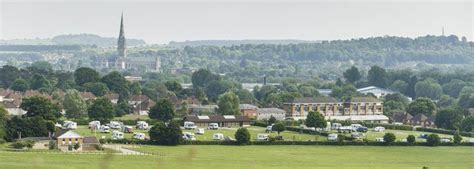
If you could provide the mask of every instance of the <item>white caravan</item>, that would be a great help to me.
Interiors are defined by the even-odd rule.
[[[213,136],[213,140],[224,140],[225,139],[223,134],[221,133],[214,133]]]
[[[124,138],[124,133],[119,131],[113,131],[112,134],[112,139],[115,140],[120,140]]]
[[[190,122],[186,121],[185,123],[184,121],[184,128],[187,129],[191,129],[192,130],[196,128],[195,123],[194,122]]]

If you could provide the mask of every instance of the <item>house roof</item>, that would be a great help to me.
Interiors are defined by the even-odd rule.
[[[422,114],[417,114],[419,115],[414,116],[411,120],[415,122],[422,122],[427,121],[434,122],[434,116],[428,117]]]
[[[195,122],[199,123],[208,122],[208,123],[215,122],[250,122],[250,120],[247,116],[233,115],[218,115],[200,116],[195,116],[189,115],[184,118],[187,121]]]
[[[248,104],[239,104],[239,109],[257,109],[258,107],[254,105]]]
[[[150,99],[148,96],[144,95],[133,95],[132,97],[131,95],[130,101],[146,101]]]
[[[58,139],[61,138],[83,138],[83,137],[72,130],[66,130],[62,129],[58,131],[57,131],[55,135],[57,139],[58,137]]]
[[[93,93],[89,92],[81,92],[80,94],[83,99],[87,100],[91,99],[95,99],[96,97]]]
[[[290,102],[293,103],[329,103],[338,102],[338,100],[334,98],[330,97],[305,97],[303,98],[295,98]]]
[[[104,97],[109,99],[110,100],[114,100],[119,99],[119,94],[113,93],[106,93],[108,94],[104,95]]]
[[[404,121],[412,119],[414,117],[411,114],[403,112],[399,113],[394,113],[392,117],[392,120],[396,122],[404,122]]]
[[[83,144],[100,144],[99,140],[95,137],[84,137],[83,140]]]
[[[257,108],[257,113],[260,114],[273,114],[282,113],[286,113],[286,111],[278,108],[259,108],[258,110]]]

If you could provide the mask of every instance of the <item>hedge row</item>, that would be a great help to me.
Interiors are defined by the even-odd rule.
[[[419,127],[415,129],[418,131],[420,131],[429,132],[442,134],[455,135],[453,134],[457,131],[449,130],[441,129],[429,128]],[[467,137],[474,137],[474,133],[468,132],[460,132],[460,135]]]

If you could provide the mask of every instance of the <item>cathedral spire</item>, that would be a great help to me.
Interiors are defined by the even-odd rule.
[[[126,47],[124,31],[123,16],[123,11],[121,15],[120,32],[119,34],[117,48],[119,58],[120,57],[126,57]]]

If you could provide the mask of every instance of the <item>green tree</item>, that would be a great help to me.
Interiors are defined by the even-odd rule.
[[[278,123],[272,126],[272,131],[276,131],[278,134],[279,136],[281,132],[285,131],[286,127],[283,123],[279,122],[281,123]]]
[[[236,91],[236,93],[240,101],[240,103],[242,103],[253,104],[255,99],[253,94],[247,90],[245,89],[240,89]]]
[[[20,108],[26,111],[26,116],[29,117],[35,117],[37,116],[42,118],[46,120],[49,120],[55,122],[61,117],[60,109],[58,105],[57,104],[53,104],[49,99],[39,96],[33,96],[28,98],[24,98],[20,106]]]
[[[90,120],[97,120],[101,122],[102,123],[106,123],[110,121],[114,117],[115,113],[114,107],[111,101],[106,98],[102,97],[100,97],[95,100],[92,103],[88,110],[88,115]]]
[[[224,80],[220,80],[218,81],[213,81],[208,84],[205,89],[206,94],[209,100],[214,101],[216,101],[220,95],[226,92],[231,90],[234,86],[234,85],[232,82]]]
[[[453,130],[459,127],[460,123],[462,119],[462,112],[459,110],[451,108],[447,108],[449,109],[444,109],[439,111],[436,115],[435,121],[435,125],[440,128],[444,128],[446,129]]]
[[[102,77],[101,82],[107,85],[108,88],[112,91],[119,94],[120,96],[120,100],[127,100],[130,94],[129,89],[129,83],[123,76],[123,75],[116,71],[114,71]]]
[[[467,87],[463,87],[459,94],[458,103],[459,106],[465,109],[466,109],[474,107],[474,87],[466,86]]]
[[[448,83],[446,83],[442,85],[443,91],[446,94],[452,97],[456,98],[460,95],[459,94],[463,87],[467,86],[468,84],[465,82],[461,80],[457,79],[453,79]]]
[[[414,135],[409,135],[407,138],[407,142],[410,144],[412,144],[416,142],[416,139]]]
[[[459,130],[458,130],[454,133],[453,138],[453,142],[456,144],[460,144],[463,138],[461,136],[459,132]]]
[[[389,88],[393,90],[398,91],[402,93],[405,93],[408,87],[408,83],[407,83],[404,81],[400,80],[396,80],[396,81],[392,83],[392,84]]]
[[[368,79],[369,85],[380,87],[385,87],[387,80],[387,75],[386,70],[378,66],[372,66],[370,70],[368,72]]]
[[[182,133],[178,122],[174,121],[169,122],[171,123],[166,124],[163,122],[159,122],[154,125],[154,126],[150,128],[149,133],[151,141],[152,141],[158,144],[165,145],[177,145],[183,142]]]
[[[241,145],[245,145],[250,144],[250,142],[251,136],[249,131],[245,128],[240,128],[236,131],[235,136],[235,137],[237,144]]]
[[[100,97],[104,96],[109,90],[106,84],[99,82],[91,82],[83,84],[83,87],[85,91],[93,93],[95,96]]]
[[[240,115],[240,107],[239,109],[240,102],[239,98],[232,92],[227,92],[218,97],[219,98],[217,112],[222,115]]]
[[[427,145],[433,146],[437,146],[440,142],[440,137],[436,134],[432,134],[428,135],[428,136],[426,140]]]
[[[431,79],[426,79],[428,80],[421,81],[416,83],[415,87],[416,97],[427,97],[436,100],[441,96],[442,92],[442,87],[435,81]]]
[[[205,69],[200,69],[192,74],[192,80],[193,88],[206,87],[209,82],[216,80],[220,80],[220,76],[212,73],[209,70]]]
[[[466,132],[470,132],[474,131],[474,116],[470,116],[465,118],[464,118],[461,123],[460,128],[461,130]]]
[[[385,133],[384,137],[383,135],[384,142],[388,144],[392,144],[396,139],[396,138],[395,134],[391,133]]]
[[[323,128],[325,128],[327,125],[327,123],[324,117],[321,113],[312,111],[310,112],[309,112],[305,121],[305,125],[308,127]]]
[[[13,141],[14,139],[18,139],[21,134],[21,138],[28,137],[46,137],[50,134],[48,133],[53,133],[55,130],[55,125],[54,127],[55,122],[43,119],[42,117],[38,116],[32,117],[28,117],[14,116],[9,120],[7,121],[6,128],[6,140],[9,141]]]
[[[167,122],[173,119],[176,113],[175,112],[175,108],[174,106],[169,100],[165,99],[161,99],[152,107],[150,108],[149,113],[149,117],[152,119],[160,120],[166,122]]]
[[[19,78],[20,79],[16,79],[10,87],[12,90],[17,91],[23,92],[29,89],[29,85],[27,81],[23,79]]]
[[[38,61],[33,63],[32,64],[29,68],[28,66],[28,68],[30,72],[39,74],[44,75],[48,75],[52,73],[53,71],[52,65],[49,62],[45,61]]]
[[[0,87],[7,88],[13,84],[16,79],[18,79],[20,75],[20,71],[16,67],[9,65],[5,65],[1,68],[0,69]]]
[[[414,116],[418,114],[423,114],[427,116],[431,116],[435,112],[436,108],[436,105],[432,102],[430,98],[427,98],[421,97],[416,99],[411,103],[410,103],[407,109],[407,112]]]
[[[0,108],[0,142],[2,142],[2,141],[6,136],[6,125],[8,118],[8,113],[1,105]]]
[[[442,95],[438,101],[437,104],[440,108],[446,108],[454,106],[456,104],[456,100],[452,98],[448,95]]]
[[[269,119],[268,120],[268,125],[270,125],[276,123],[276,121],[277,121],[275,117],[271,115]]]
[[[74,150],[78,150],[80,148],[80,144],[78,143],[77,143],[73,145]]]
[[[78,91],[73,89],[69,89],[71,90],[67,90],[65,96],[64,95],[63,108],[65,109],[66,113],[66,117],[72,119],[80,119],[86,116],[87,116],[87,105],[84,99],[83,99]]]
[[[352,68],[346,70],[343,74],[344,77],[348,82],[353,83],[359,80],[360,80],[361,76],[361,75],[358,69],[354,66],[350,67]]]
[[[131,113],[131,108],[128,103],[129,102],[123,101],[119,102],[115,105],[115,116],[118,117],[122,117],[124,115]]]
[[[170,91],[172,91],[176,93],[182,90],[182,88],[181,84],[176,81],[167,81],[165,84],[166,88]]]
[[[35,90],[44,89],[48,89],[52,87],[52,86],[49,80],[44,77],[45,76],[38,74],[34,74],[30,82],[30,85],[31,89]]]
[[[82,86],[83,84],[90,83],[95,83],[99,81],[100,77],[99,78],[99,73],[93,69],[84,67],[82,67],[77,69],[76,69],[74,73],[74,79],[77,85]]]
[[[130,87],[130,94],[135,95],[140,95],[141,93],[142,88],[139,82],[133,82],[135,83],[131,83],[129,89]]]

